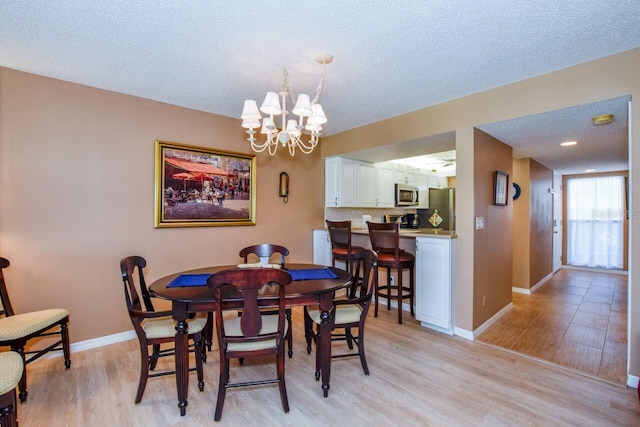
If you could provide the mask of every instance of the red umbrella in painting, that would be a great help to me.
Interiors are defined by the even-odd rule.
[[[180,173],[176,173],[172,175],[173,180],[174,179],[178,179],[183,180],[184,186],[184,190],[186,190],[186,181],[189,180],[195,180],[195,177],[191,174],[186,172],[182,172]]]

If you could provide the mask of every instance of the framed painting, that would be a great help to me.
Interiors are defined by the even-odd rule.
[[[494,176],[494,205],[501,206],[506,206],[507,204],[508,174],[500,171],[495,171]]]
[[[256,156],[156,140],[155,145],[155,205],[154,228],[173,227],[229,226],[255,225],[256,199]]]

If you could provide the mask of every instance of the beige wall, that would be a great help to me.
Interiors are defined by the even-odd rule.
[[[474,264],[475,253],[474,249],[474,170],[473,127],[603,100],[629,95],[633,98],[640,98],[640,48],[508,85],[488,90],[324,138],[321,147],[323,157],[345,154],[367,148],[400,144],[451,131],[456,131],[457,174],[456,178],[457,212],[457,232],[455,278],[455,326],[467,330],[473,330],[473,302],[475,285],[467,267]],[[640,280],[633,271],[640,271],[640,257],[633,257],[633,252],[640,252],[640,227],[632,227],[630,239],[630,354],[640,354]],[[640,174],[631,173],[631,212],[640,212],[636,201],[640,199]],[[640,142],[640,108],[636,107],[632,113],[631,139]],[[640,359],[630,360],[630,374],[640,375]],[[640,150],[630,150],[630,161],[632,165],[640,165]]]
[[[257,226],[154,229],[154,140],[158,139],[245,153],[251,152],[238,120],[37,76],[0,67],[0,254],[12,263],[6,274],[14,306],[18,312],[56,306],[70,310],[71,341],[78,342],[132,329],[126,311],[118,265],[122,257],[134,254],[143,255],[148,262],[147,278],[151,281],[172,272],[214,264],[239,263],[238,250],[247,245],[265,242],[277,243],[290,248],[292,261],[310,262],[312,258],[311,228],[323,226],[323,165],[318,152],[311,155],[258,155],[257,184]],[[286,171],[290,177],[290,195],[288,204],[283,203],[277,193],[280,171]]]
[[[529,264],[530,250],[530,203],[529,190],[530,172],[529,165],[530,159],[513,159],[513,182],[518,184],[521,189],[521,194],[519,198],[513,201],[513,276],[512,283],[513,287],[526,289],[530,288],[529,276],[530,262]]]
[[[513,203],[508,202],[506,206],[497,206],[493,204],[494,194],[494,171],[506,172],[512,178],[513,152],[512,148],[486,133],[476,129],[474,133],[475,165],[474,193],[475,197],[475,216],[484,218],[484,229],[474,231],[474,262],[473,329],[477,328],[512,301],[512,267],[513,259],[512,250],[512,230]],[[508,190],[507,201],[513,194]]]

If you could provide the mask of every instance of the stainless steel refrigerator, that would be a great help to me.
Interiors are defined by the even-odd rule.
[[[455,231],[455,188],[449,188],[439,189],[429,188],[429,209],[418,209],[417,212],[419,219],[421,228],[436,228],[444,230]],[[438,214],[442,219],[442,221],[438,227],[434,227],[429,221],[429,218],[435,213],[436,209]]]

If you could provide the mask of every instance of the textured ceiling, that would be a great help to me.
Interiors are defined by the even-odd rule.
[[[369,0],[296,2],[286,1],[143,0],[75,1],[30,0],[0,3],[0,66],[124,93],[232,117],[239,117],[244,98],[261,102],[266,90],[280,90],[282,66],[286,64],[295,93],[315,94],[322,67],[314,62],[315,56],[327,52],[334,56],[334,62],[327,66],[325,88],[320,98],[329,121],[325,127],[325,136],[460,97],[639,47],[640,43],[640,1],[632,0],[533,1],[529,0],[405,0],[401,2]]]

